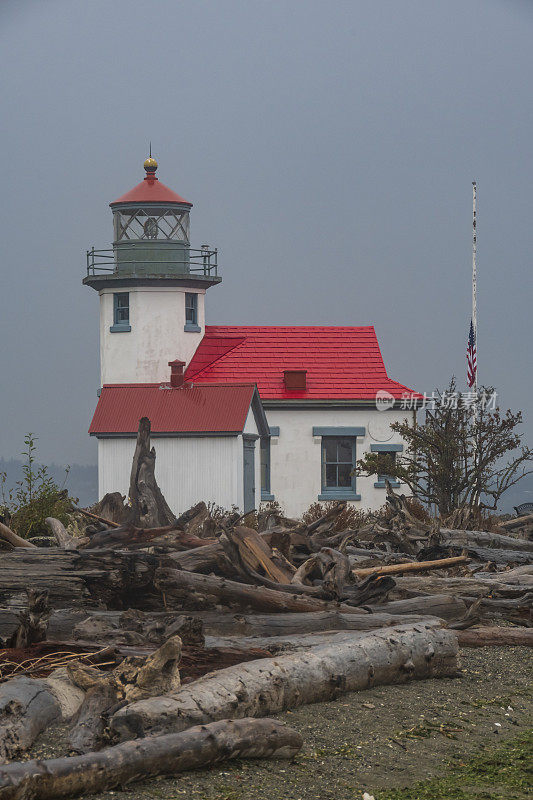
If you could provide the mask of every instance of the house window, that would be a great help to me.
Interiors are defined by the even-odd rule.
[[[194,293],[185,293],[185,330],[199,332],[200,330],[198,323],[198,294]]]
[[[274,497],[271,493],[271,469],[270,446],[270,437],[266,436],[261,438],[260,443],[260,456],[261,478],[261,499],[264,501],[269,501],[274,500]]]
[[[383,482],[387,479],[395,483],[395,479],[391,478],[391,473],[395,465],[397,452],[380,452],[378,455],[378,482]]]
[[[129,293],[125,292],[113,293],[113,326],[110,328],[111,332],[122,331],[131,331],[130,323],[129,305]]]
[[[353,478],[352,472],[355,468],[355,439],[350,437],[323,437],[322,442],[322,491],[344,491],[352,488]]]
[[[360,500],[361,496],[356,493],[356,479],[355,475],[356,461],[356,437],[365,437],[365,427],[333,427],[313,426],[312,433],[316,440],[320,436],[321,448],[321,492],[318,497],[319,500]]]
[[[396,464],[397,454],[403,451],[403,445],[399,444],[371,444],[371,452],[378,453],[377,482],[373,485],[377,488],[385,488],[385,481],[388,480],[392,486],[401,486],[400,482],[391,476],[392,467]]]

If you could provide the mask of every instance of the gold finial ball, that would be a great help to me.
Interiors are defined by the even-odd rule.
[[[157,161],[151,156],[144,161],[144,167],[145,171],[149,174],[153,174],[156,172],[158,165]]]

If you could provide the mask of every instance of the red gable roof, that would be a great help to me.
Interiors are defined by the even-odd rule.
[[[150,175],[132,189],[116,200],[110,203],[111,207],[118,204],[135,203],[178,203],[183,205],[192,206],[189,202],[159,181],[157,177]]]
[[[186,372],[186,379],[206,384],[212,382],[239,381],[256,383],[262,399],[354,399],[373,400],[378,390],[388,391],[394,398],[399,399],[411,390],[388,377],[373,326],[360,327],[206,326],[205,334]],[[307,388],[303,390],[286,390],[284,382],[284,370],[307,370]]]
[[[180,388],[172,388],[167,384],[126,384],[104,385],[94,415],[89,431],[92,435],[124,433],[136,434],[141,416],[149,416],[151,423],[151,432],[156,433],[204,433],[209,432],[222,433],[239,432],[243,430],[256,388],[253,384],[243,385],[228,384],[222,385],[187,386]]]

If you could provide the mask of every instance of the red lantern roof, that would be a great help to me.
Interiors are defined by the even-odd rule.
[[[192,204],[159,181],[155,174],[157,167],[157,162],[151,157],[145,160],[144,167],[147,173],[145,178],[139,184],[116,200],[110,203],[111,208],[112,206],[133,203],[137,203],[178,204],[192,207]]]

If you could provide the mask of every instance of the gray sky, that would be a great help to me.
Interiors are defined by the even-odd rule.
[[[143,178],[142,164],[151,138],[161,180],[194,203],[191,219],[193,247],[206,242],[219,248],[223,284],[208,291],[208,323],[375,325],[390,376],[423,392],[445,384],[454,372],[464,389],[466,339],[470,320],[471,180],[478,179],[479,327],[478,353],[480,381],[497,385],[503,405],[523,409],[532,431],[531,318],[533,79],[533,3],[529,0],[117,0],[2,0],[0,7],[0,72],[2,79],[1,379],[0,456],[17,456],[26,430],[37,432],[44,461],[96,463],[96,447],[86,434],[99,386],[97,293],[81,285],[88,246],[109,247],[112,233],[109,203]]]

